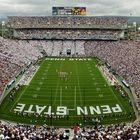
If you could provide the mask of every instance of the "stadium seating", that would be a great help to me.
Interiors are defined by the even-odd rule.
[[[119,30],[98,30],[94,29],[90,30],[91,31],[84,29],[85,30],[72,29],[74,30],[70,29],[71,30],[64,29],[66,30],[62,29],[61,30],[59,29],[46,29],[42,30],[38,29],[19,29],[15,31],[16,33],[15,38],[20,39],[108,39],[112,40],[119,39],[121,37],[121,33],[123,33],[123,31]]]
[[[17,39],[53,39],[51,40],[56,39],[62,40],[69,39],[73,40],[78,39],[93,39],[98,40],[96,39],[107,40],[116,40],[124,38],[124,31],[127,27],[127,21],[128,19],[124,17],[73,17],[23,17],[13,16],[8,18],[8,26],[13,28],[14,32],[13,37]]]
[[[9,18],[9,26],[11,26],[13,28],[24,28],[22,29],[29,28],[64,28],[99,28],[126,28],[126,24],[128,19],[124,17],[87,17],[67,17],[55,16],[39,17],[33,16],[35,17],[28,17],[12,16],[10,17]],[[32,24],[33,23],[35,24]]]
[[[100,58],[101,60],[110,64],[112,68],[113,69],[120,75],[125,78],[128,83],[134,88],[137,95],[139,96],[140,94],[140,85],[139,87],[140,79],[140,67],[138,63],[139,63],[140,56],[139,51],[140,53],[139,45],[140,41],[139,40],[135,41],[130,41],[126,40],[128,41],[121,41],[117,42],[111,41],[101,41],[86,42],[85,45],[85,51],[87,56],[94,56]]]
[[[78,139],[83,140],[81,139],[90,140],[88,139],[93,140],[97,140],[95,139],[100,140],[139,140],[140,138],[140,133],[139,135],[140,129],[140,125],[138,124],[134,125],[136,124],[126,124],[128,125],[123,124],[119,124],[117,125],[104,126],[100,125],[94,125],[93,127],[89,127],[81,128],[77,131],[74,138],[76,139],[74,140],[80,140]]]
[[[133,40],[135,41],[126,40],[110,41],[119,37],[122,32],[122,28],[125,28],[128,19],[120,17],[104,18],[76,17],[78,18],[73,17],[69,18],[65,17],[9,17],[9,25],[16,29],[15,36],[19,39],[8,39],[0,38],[0,97],[4,89],[7,84],[19,74],[22,69],[26,67],[30,63],[36,61],[43,56],[42,51],[45,51],[46,56],[65,57],[69,56],[72,57],[96,57],[109,64],[114,71],[125,79],[128,84],[134,89],[137,96],[140,97],[140,63],[139,65],[140,57],[140,40]],[[107,126],[95,125],[95,127],[87,128],[79,128],[74,137],[75,140],[88,139],[112,140],[116,139],[133,140],[140,140],[140,125],[128,124],[126,125],[113,125]],[[58,129],[49,129],[43,128],[39,130],[32,126],[15,125],[0,123],[0,139],[22,139],[26,140],[31,139],[41,139],[58,140],[62,138],[64,133],[56,131]],[[86,38],[91,39],[93,36],[95,40],[96,39],[104,39],[104,41],[90,40],[82,40]],[[84,28],[89,30],[80,30]],[[95,28],[94,30],[90,30],[91,28]],[[61,27],[62,29],[56,29]],[[66,28],[65,30],[61,30],[64,28]]]
[[[62,52],[62,55],[65,56],[67,55],[67,50],[71,50],[71,55],[85,56],[96,57],[101,58],[104,62],[108,62],[117,73],[123,77],[124,77],[127,82],[134,88],[137,95],[139,96],[140,94],[140,85],[139,87],[140,79],[140,67],[139,63],[140,57],[139,40],[135,41],[116,41],[118,42],[110,41],[76,41],[75,43],[72,41],[32,41],[12,40],[0,38],[1,43],[0,48],[1,66],[2,64],[1,70],[2,74],[0,83],[2,85],[1,90],[5,87],[2,87],[12,78],[18,73],[20,69],[30,62],[39,58],[37,57],[42,57],[42,55],[38,47],[42,46],[48,56],[60,56],[60,52]],[[8,78],[3,78],[6,76]],[[10,75],[9,79],[8,75]]]
[[[65,131],[62,131],[58,128],[51,128],[43,126],[41,127],[25,125],[13,124],[4,122],[0,122],[0,139],[3,140],[45,140],[72,140],[72,139],[77,140],[120,140],[139,140],[140,138],[140,124],[122,124],[105,126],[99,125],[95,125],[91,127],[79,127],[78,125],[78,129],[75,132],[74,136],[71,139],[67,136]]]

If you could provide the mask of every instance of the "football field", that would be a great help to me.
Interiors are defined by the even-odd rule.
[[[103,124],[107,124],[124,122],[128,122],[134,120],[134,113],[131,105],[126,97],[122,97],[120,93],[114,89],[114,87],[109,85],[105,78],[100,71],[97,66],[97,60],[92,58],[55,58],[46,58],[40,65],[38,70],[32,79],[29,85],[23,86],[18,90],[14,97],[13,101],[11,101],[8,96],[3,102],[0,108],[0,118],[27,124],[41,124],[57,126],[72,126],[76,123],[87,125],[91,125],[98,121]]]

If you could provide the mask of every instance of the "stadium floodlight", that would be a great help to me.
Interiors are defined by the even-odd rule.
[[[138,31],[140,31],[140,27],[138,27]]]
[[[133,26],[135,33],[135,38],[136,36],[136,31],[137,23],[135,22],[133,22]]]
[[[133,26],[136,27],[137,23],[135,22],[133,22]]]
[[[2,21],[2,27],[1,25],[2,29],[1,28],[2,31],[2,38],[3,36],[3,28],[5,25],[5,21]]]
[[[2,26],[6,25],[5,24],[5,21],[2,21]]]

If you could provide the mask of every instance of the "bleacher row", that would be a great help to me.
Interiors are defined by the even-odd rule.
[[[140,138],[140,124],[122,124],[105,126],[103,125],[95,125],[91,127],[81,127],[77,126],[75,130],[71,129],[71,131],[74,131],[74,135],[73,133],[71,133],[72,135],[67,134],[65,131],[58,128],[51,127],[47,127],[39,126],[41,127],[35,126],[31,126],[15,124],[0,122],[0,140],[139,140]]]
[[[123,17],[95,17],[89,16],[84,17],[80,16],[78,17],[54,16],[41,17],[35,16],[31,17],[25,16],[27,17],[14,16],[12,16],[8,18],[9,20],[9,26],[12,28],[23,28],[23,29],[27,28],[32,29],[32,28],[36,29],[45,28],[63,28],[96,28],[117,28],[121,29],[122,28],[126,28],[127,23],[128,19],[129,18]]]
[[[60,39],[79,39],[97,39],[116,40],[122,38],[124,38],[124,32],[120,30],[100,30],[92,29],[94,30],[89,30],[83,29],[85,30],[71,29],[68,30],[64,29],[46,29],[42,29],[44,30],[38,29],[19,29],[15,31],[14,36],[15,38],[22,39]]]
[[[3,122],[5,121],[1,122],[0,123],[0,140],[68,140],[69,137],[66,134],[65,130],[62,130],[58,128],[52,127],[51,128],[46,126],[47,127],[39,126],[31,126],[27,125],[15,124],[7,122]]]

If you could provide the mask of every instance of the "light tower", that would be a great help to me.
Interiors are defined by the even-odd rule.
[[[133,26],[135,34],[134,32],[135,35],[135,39],[136,37],[136,33],[137,23],[135,22],[133,22]]]
[[[3,36],[4,31],[5,21],[2,21],[2,38]]]

